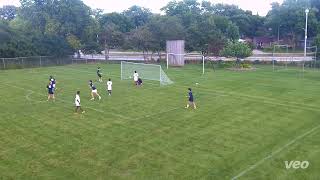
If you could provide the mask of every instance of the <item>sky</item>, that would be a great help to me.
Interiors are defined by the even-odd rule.
[[[141,7],[149,8],[152,12],[157,13],[161,13],[160,9],[166,5],[170,0],[83,0],[83,2],[92,8],[96,9],[94,8],[104,9],[106,13],[113,12],[121,12],[125,10],[134,5],[143,6]],[[269,5],[273,2],[278,2],[282,4],[283,0],[209,0],[210,2],[215,3],[233,4],[238,6],[242,9],[247,10],[249,10],[253,12],[253,14],[258,14],[264,17],[271,8],[271,5]],[[0,7],[4,5],[14,5],[19,6],[19,0],[0,0]]]

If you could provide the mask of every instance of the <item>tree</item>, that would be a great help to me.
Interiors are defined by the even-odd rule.
[[[14,6],[10,5],[5,5],[7,6],[2,6],[4,7],[0,8],[0,19],[9,20],[9,21],[14,19],[16,16],[18,12],[18,8]]]
[[[20,0],[21,6],[21,10],[19,14],[19,18],[30,23],[34,32],[40,33],[43,35],[50,35],[53,37],[60,37],[65,39],[71,34],[81,41],[82,47],[86,46],[86,44],[91,44],[96,42],[96,36],[98,32],[97,24],[93,17],[91,9],[87,6],[80,0]]]
[[[128,38],[128,43],[129,43],[131,48],[136,50],[140,50],[143,51],[144,58],[145,62],[147,60],[146,56],[150,50],[152,46],[152,42],[154,42],[154,40],[152,38],[152,34],[148,28],[147,26],[143,26],[141,27],[140,27],[131,31]]]
[[[155,16],[146,25],[152,36],[152,44],[150,48],[151,51],[156,52],[158,53],[159,59],[161,59],[160,55],[162,50],[165,50],[166,46],[166,41],[169,40],[184,40],[185,38],[185,31],[179,18],[172,16]]]
[[[228,42],[228,43],[225,48],[221,51],[221,55],[227,57],[236,57],[237,59],[244,58],[248,57],[252,55],[252,51],[248,44],[240,42]]]
[[[104,26],[100,36],[102,39],[103,44],[104,42],[105,56],[107,61],[109,58],[109,52],[111,48],[117,48],[122,46],[124,42],[124,36],[122,32],[118,30],[118,28],[115,24],[111,23]]]
[[[137,6],[132,6],[127,10],[123,12],[124,15],[130,19],[130,20],[133,24],[135,28],[145,25],[150,19],[152,15],[151,11],[148,9]]]
[[[241,38],[242,37],[253,37],[257,35],[256,33],[259,29],[261,32],[261,27],[265,27],[263,25],[263,18],[257,15],[252,15],[252,11],[245,11],[239,8],[238,6],[225,4],[212,4],[208,2],[203,2],[202,4],[203,8],[206,12],[214,14],[220,16],[226,17],[231,21],[238,26]]]
[[[317,10],[311,6],[307,0],[285,0],[282,5],[275,3],[272,4],[272,10],[268,14],[266,18],[266,23],[265,23],[267,27],[272,29],[272,35],[277,36],[279,32],[280,37],[288,37],[292,43],[294,49],[298,41],[304,39],[305,17],[305,9],[310,8],[310,11],[308,15],[308,37],[315,37],[319,30],[319,22],[316,16]]]
[[[129,32],[136,27],[133,21],[131,21],[131,18],[125,15],[123,14],[125,13],[120,13],[112,12],[114,13],[103,14],[98,20],[99,23],[101,27],[105,26],[108,24],[113,24],[118,27],[116,28],[123,33]]]

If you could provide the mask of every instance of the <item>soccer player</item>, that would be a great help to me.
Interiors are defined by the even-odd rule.
[[[97,89],[93,83],[91,79],[89,82],[89,86],[91,90],[91,98],[92,96],[91,100],[94,100],[97,95],[100,101],[101,99],[101,97],[98,93]]]
[[[138,86],[142,86],[142,79],[140,78],[138,78],[137,84]]]
[[[101,82],[103,82],[102,77],[101,68],[99,67],[98,66],[97,71],[98,81]]]
[[[109,96],[111,96],[112,90],[112,82],[110,78],[109,77],[109,81],[107,83],[107,89]]]
[[[134,70],[134,72],[133,76],[135,85],[138,85],[138,81],[139,75],[136,70],[135,72]]]
[[[82,113],[86,113],[85,112],[81,107],[80,102],[80,91],[77,91],[75,99],[75,107],[76,105],[75,113],[78,113],[79,109]]]
[[[188,93],[188,97],[187,95],[188,99],[188,102],[186,107],[184,108],[188,109],[191,104],[195,110],[196,109],[196,105],[194,101],[193,93],[191,88],[188,88],[189,92]]]
[[[52,83],[51,82],[47,85],[48,93],[48,97],[47,101],[49,101],[51,98],[54,102],[55,101],[54,90]]]
[[[51,83],[53,88],[53,93],[55,91],[56,87],[56,81],[54,77],[52,76],[49,77],[49,82]]]

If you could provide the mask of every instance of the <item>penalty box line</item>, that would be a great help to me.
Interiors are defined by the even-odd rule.
[[[278,154],[283,151],[291,145],[297,142],[303,138],[318,130],[320,127],[320,125],[317,126],[313,128],[301,135],[288,142],[288,143],[283,146],[270,154],[257,162],[246,169],[245,169],[231,179],[232,180],[236,180],[241,177],[248,173],[248,172],[253,170],[257,168],[258,166],[263,164],[266,161],[270,159],[271,159]]]
[[[29,92],[26,97],[26,98],[28,101],[32,101],[30,97],[31,94],[35,94],[34,93],[42,96],[42,94],[37,92],[33,90],[28,89],[30,90],[28,90]],[[17,89],[26,90],[25,88],[18,86],[10,84],[4,83],[2,83],[8,86],[10,86]],[[102,112],[100,113],[104,112],[101,110],[89,107],[86,108],[99,112]],[[57,99],[57,101],[60,101],[65,103],[69,103],[71,102],[60,99]],[[65,106],[66,106],[66,104],[62,104]]]
[[[132,118],[120,115],[121,114],[111,113],[114,115],[125,120],[134,120],[136,121],[144,118],[148,118],[164,113],[170,112],[181,108],[175,107],[177,108],[172,108],[168,110],[159,112],[158,113],[148,114],[138,118]],[[100,113],[108,115],[109,114],[102,110],[94,108],[88,106],[87,109],[90,109]],[[2,83],[8,86],[10,86],[19,89],[24,90],[26,89],[19,86],[9,84],[5,83]],[[43,95],[40,93],[36,92],[32,90],[28,90],[28,91],[33,93],[29,94],[31,93],[28,93],[29,97],[31,94],[35,93],[39,95]],[[71,102],[60,99],[56,99],[59,101],[66,103],[70,103]],[[33,101],[30,98],[30,97],[27,98],[28,101]],[[66,107],[70,107],[65,104],[62,104]],[[137,129],[136,127],[135,129]],[[141,128],[140,130],[142,130]]]

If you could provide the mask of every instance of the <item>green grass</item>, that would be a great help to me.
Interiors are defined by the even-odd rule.
[[[0,71],[0,179],[128,179],[133,180],[148,179],[230,179],[246,171],[239,179],[316,179],[320,177],[320,132],[319,128],[320,107],[320,72],[309,70],[302,75],[297,69],[284,70],[273,72],[270,66],[262,66],[252,72],[235,72],[224,70],[213,71],[208,69],[206,75],[201,75],[201,67],[196,65],[188,65],[183,68],[172,68],[166,73],[175,83],[169,86],[161,86],[156,82],[146,81],[143,88],[134,88],[131,81],[120,81],[120,66],[116,64],[102,64],[105,79],[110,76],[114,82],[112,98],[107,96],[104,83],[96,83],[103,99],[99,101],[90,101],[90,91],[87,85],[88,79],[96,79],[95,72],[97,65],[80,65],[31,69]],[[54,75],[58,82],[57,102],[46,102],[46,85],[49,75]],[[198,110],[185,110],[187,87],[193,87]],[[87,111],[85,115],[75,115],[73,104],[76,90],[81,90],[82,107]],[[310,161],[309,169],[286,169],[284,162],[292,160]]]

